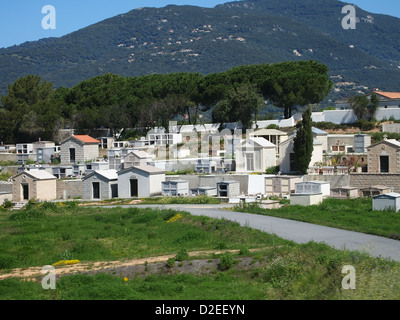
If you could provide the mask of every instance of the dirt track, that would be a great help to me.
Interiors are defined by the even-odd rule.
[[[89,272],[105,269],[127,267],[137,265],[142,265],[149,263],[165,262],[169,259],[175,257],[175,253],[170,255],[157,256],[123,261],[110,261],[94,262],[78,263],[78,264],[55,267],[57,275],[63,275],[76,273]],[[9,273],[0,275],[0,281],[9,278],[16,278],[23,279],[27,281],[33,281],[39,277],[43,277],[43,274],[41,273],[42,267],[33,267],[29,268],[20,268],[14,269]],[[227,252],[238,253],[240,250],[211,250],[207,251],[202,251],[188,252],[189,256],[208,256],[212,254],[219,254]],[[267,249],[269,248],[263,248],[259,249],[251,249],[248,251],[253,252]]]

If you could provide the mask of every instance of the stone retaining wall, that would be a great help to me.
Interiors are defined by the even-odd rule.
[[[350,186],[353,187],[363,188],[368,187],[375,185],[383,185],[389,187],[394,187],[394,192],[400,192],[400,173],[382,173],[378,174],[362,173],[354,173],[350,175]]]

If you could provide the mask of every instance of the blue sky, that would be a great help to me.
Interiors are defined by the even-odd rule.
[[[141,7],[163,7],[169,4],[184,5],[193,5],[205,7],[213,7],[218,4],[227,2],[229,0],[116,0],[112,1],[108,0],[8,0],[2,0],[0,4],[0,48],[48,37],[58,37],[80,29],[97,22],[129,11]],[[355,4],[365,10],[375,13],[379,13],[388,14],[393,16],[400,17],[400,0],[352,0],[351,3]],[[45,16],[42,12],[42,8],[47,5],[52,5],[56,10],[56,30],[42,29],[42,21]]]

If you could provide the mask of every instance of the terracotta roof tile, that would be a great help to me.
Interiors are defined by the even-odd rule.
[[[72,136],[79,140],[85,143],[100,143],[100,141],[91,137],[88,135],[76,135]]]
[[[400,92],[385,92],[375,91],[375,93],[382,96],[386,98],[393,99],[400,99]]]

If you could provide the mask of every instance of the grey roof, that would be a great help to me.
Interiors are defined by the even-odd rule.
[[[288,135],[287,133],[276,129],[270,129],[264,128],[250,133],[250,136],[254,136],[267,135]]]
[[[312,132],[315,134],[325,134],[327,135],[328,133],[322,130],[315,127],[312,127]]]
[[[400,142],[395,139],[389,139],[385,140],[397,146],[400,146]]]
[[[165,172],[165,171],[154,166],[148,165],[142,165],[138,166],[133,166],[132,168],[146,172],[152,174],[160,174]]]
[[[138,157],[139,158],[149,158],[151,157],[147,152],[139,150],[132,150],[128,152],[124,157],[124,158],[130,155],[131,154],[132,154]]]
[[[240,146],[244,146],[252,141],[259,145],[263,147],[275,147],[275,145],[269,141],[262,137],[249,137],[249,138],[241,142]],[[238,145],[237,148],[239,147]]]
[[[85,180],[90,177],[94,175],[98,174],[104,177],[108,180],[117,180],[118,178],[117,171],[113,169],[108,169],[110,170],[98,170],[94,171],[83,178],[82,180]]]
[[[390,187],[381,185],[374,185],[369,187],[363,188],[362,189],[362,190],[377,189],[379,190],[390,189]]]
[[[20,174],[27,174],[31,176],[36,179],[41,180],[57,179],[56,177],[45,170],[35,169],[31,169],[23,172]]]
[[[387,193],[375,196],[372,198],[381,198],[385,197],[398,198],[400,197],[400,193],[390,192],[391,193]]]
[[[367,149],[369,149],[373,147],[382,143],[385,143],[386,142],[393,145],[397,147],[400,147],[400,142],[395,139],[385,139],[387,140],[382,140],[367,147]]]

